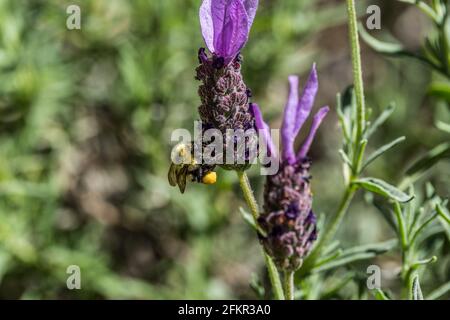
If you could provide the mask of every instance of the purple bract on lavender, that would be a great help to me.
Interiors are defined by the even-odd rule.
[[[294,150],[294,141],[304,123],[310,114],[318,88],[318,81],[315,67],[314,65],[301,96],[299,98],[298,89],[299,81],[297,76],[289,76],[290,91],[285,109],[281,132],[283,148],[279,157],[280,169],[276,175],[268,176],[264,192],[264,209],[259,218],[258,222],[265,233],[260,238],[266,251],[273,259],[278,268],[285,271],[295,271],[301,266],[303,259],[308,253],[314,241],[317,237],[316,218],[312,210],[312,195],[310,187],[310,175],[309,171],[311,162],[307,155],[317,130],[329,110],[328,106],[321,108],[314,117],[309,134],[297,154]],[[252,107],[255,118],[256,127],[263,132],[270,153],[275,153],[276,151],[270,137],[267,124],[263,121],[261,113],[257,105],[253,103]]]

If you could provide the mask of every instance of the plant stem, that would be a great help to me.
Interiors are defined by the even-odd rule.
[[[258,205],[254,195],[253,191],[249,182],[247,174],[243,171],[237,171],[238,176],[240,185],[246,202],[250,209],[253,217],[257,224],[259,214]],[[269,278],[273,289],[275,298],[278,300],[284,300],[284,296],[279,273],[271,258],[266,254],[263,247],[266,266],[268,271]]]
[[[253,217],[256,223],[259,215],[259,211],[257,202],[254,196],[247,174],[243,171],[238,171],[239,182],[246,202],[250,209]]]
[[[284,274],[284,286],[285,296],[286,300],[294,300],[294,272],[290,271],[285,271]]]
[[[360,140],[365,127],[365,103],[363,82],[361,61],[359,40],[357,23],[357,19],[355,5],[355,0],[347,0],[348,23],[349,27],[349,32],[351,48],[352,64],[355,92],[357,112],[357,119],[356,146],[359,145]]]
[[[300,270],[300,276],[309,272],[320,255],[322,249],[335,235],[358,188],[352,182],[358,178],[363,155],[367,141],[362,141],[363,133],[365,129],[365,103],[363,82],[361,61],[359,40],[355,4],[355,0],[347,0],[348,23],[349,27],[349,35],[351,48],[352,66],[354,82],[354,89],[356,100],[356,136],[353,142],[355,151],[353,173],[349,180],[343,197],[336,213],[318,243],[305,261],[303,266]]]

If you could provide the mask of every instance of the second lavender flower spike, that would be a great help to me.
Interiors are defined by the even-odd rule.
[[[260,216],[258,222],[267,235],[260,237],[266,251],[273,259],[279,269],[285,271],[295,271],[300,267],[304,258],[309,252],[313,243],[317,239],[316,217],[312,210],[312,195],[310,185],[310,168],[311,162],[307,155],[317,130],[329,110],[328,106],[321,108],[314,117],[309,134],[298,152],[294,152],[294,141],[304,123],[310,115],[318,88],[318,81],[315,67],[314,65],[301,96],[298,92],[298,76],[289,76],[290,88],[281,130],[283,148],[279,156],[280,170],[274,175],[268,176],[264,193],[264,211]],[[256,125],[264,137],[270,137],[267,124],[263,121],[261,113],[257,105],[252,105]],[[274,152],[273,144],[268,138],[267,143],[270,152]]]

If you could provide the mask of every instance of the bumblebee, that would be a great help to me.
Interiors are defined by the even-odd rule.
[[[217,174],[213,171],[215,166],[214,165],[198,164],[193,155],[194,144],[187,144],[181,143],[176,145],[172,151],[172,155],[171,159],[177,163],[172,162],[168,174],[168,178],[170,185],[179,187],[181,193],[184,193],[186,186],[186,182],[189,181],[207,184],[214,184],[217,179]]]

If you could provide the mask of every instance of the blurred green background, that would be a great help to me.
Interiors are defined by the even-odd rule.
[[[240,216],[239,207],[244,206],[234,173],[221,170],[215,186],[189,185],[184,195],[167,183],[172,130],[178,128],[192,129],[199,101],[197,94],[198,82],[194,80],[198,48],[203,45],[198,19],[199,0],[0,0],[0,298],[51,299],[102,298],[175,299],[256,298],[257,283],[267,284],[264,264],[256,237]],[[267,119],[277,129],[287,93],[287,75],[298,72],[303,80],[313,61],[318,63],[320,86],[316,107],[329,103],[333,111],[321,129],[311,154],[315,211],[325,215],[334,213],[343,187],[339,152],[341,137],[334,108],[336,93],[344,90],[352,81],[347,38],[345,1],[279,0],[260,0],[260,7],[244,54],[243,75]],[[434,119],[445,111],[445,106],[427,97],[427,87],[434,75],[423,65],[411,60],[383,58],[363,45],[364,72],[369,105],[376,115],[392,101],[397,103],[396,113],[373,139],[378,146],[404,134],[407,141],[372,166],[371,173],[394,184],[399,183],[407,166],[429,149],[449,138],[434,127]],[[339,236],[343,242],[354,245],[389,239],[392,234],[382,216],[366,203],[361,193],[353,205]],[[426,20],[416,9],[387,0],[378,2],[382,10],[382,28],[394,34],[411,48],[418,47],[430,28]],[[449,197],[450,164],[441,162],[428,175],[441,196]],[[75,3],[81,7],[81,30],[67,30],[66,7]],[[449,261],[444,259],[438,270],[425,280],[424,288],[449,279]],[[66,267],[77,264],[81,269],[81,290],[68,290]],[[377,259],[383,270],[398,270],[400,257],[394,252]],[[255,168],[249,172],[259,199],[264,180]],[[367,296],[350,288],[337,295],[342,298],[363,298]],[[371,261],[350,266],[363,274]],[[396,286],[393,277],[382,280],[383,285]],[[339,278],[339,273],[329,273],[327,282]],[[363,16],[366,7],[364,1],[357,1]]]

